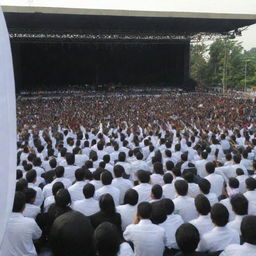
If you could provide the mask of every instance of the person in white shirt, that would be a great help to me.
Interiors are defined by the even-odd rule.
[[[83,191],[84,199],[75,201],[72,205],[72,209],[80,212],[86,216],[90,216],[100,211],[99,203],[98,200],[94,199],[95,189],[95,188],[92,184],[88,183],[83,187]]]
[[[48,197],[44,200],[44,212],[48,212],[48,210],[51,204],[55,203],[55,197],[57,193],[60,189],[64,189],[65,188],[62,182],[57,182],[53,184],[52,189],[52,195]]]
[[[204,196],[204,195],[200,194],[195,198],[195,203],[196,209],[199,215],[196,219],[191,220],[190,223],[194,225],[198,230],[200,234],[200,238],[201,237],[206,233],[213,229],[214,227],[213,223],[212,223],[210,215],[211,207],[209,200]]]
[[[237,168],[236,171],[237,177],[236,177],[239,182],[239,189],[240,193],[245,193],[246,191],[246,187],[245,180],[249,177],[243,173],[245,172],[240,168]]]
[[[79,147],[75,147],[73,150],[73,154],[75,155],[75,165],[79,167],[82,167],[85,163],[88,159],[89,160],[88,156],[84,154],[82,154],[81,149]]]
[[[165,184],[162,186],[163,192],[163,197],[166,198],[173,200],[176,196],[176,191],[174,187],[174,185],[172,181],[173,181],[173,176],[169,173],[165,173],[164,177],[163,178]]]
[[[212,221],[215,226],[212,230],[208,232],[203,235],[200,242],[198,246],[198,251],[205,252],[218,252],[224,250],[228,245],[233,244],[240,244],[240,238],[239,233],[235,230],[228,227],[227,226],[228,221],[229,217],[229,213],[227,209],[223,204],[217,203],[212,207],[211,212],[211,217]]]
[[[120,165],[116,165],[114,168],[114,173],[115,177],[112,182],[112,185],[118,189],[119,189],[120,193],[120,195],[119,204],[123,204],[124,196],[127,190],[131,188],[132,188],[132,184],[130,180],[126,179],[125,179],[121,176],[125,174],[125,172],[124,167]]]
[[[36,177],[36,172],[35,170],[31,170],[26,173],[26,179],[28,182],[28,186],[29,188],[33,188],[37,192],[36,195],[36,199],[34,203],[35,205],[40,207],[42,205],[43,201],[44,197],[43,199],[43,194],[41,188],[39,188],[39,187],[35,185],[37,176]]]
[[[174,185],[178,196],[173,201],[173,202],[175,206],[175,213],[180,215],[184,221],[184,222],[188,222],[191,220],[196,218],[197,216],[197,214],[194,202],[194,198],[188,196],[188,184],[186,181],[182,180],[177,180]]]
[[[15,194],[12,212],[7,223],[6,231],[3,238],[3,241],[0,248],[0,255],[7,256],[16,256],[21,255],[28,256],[38,256],[32,240],[38,240],[41,236],[42,232],[41,230],[33,218],[24,217],[22,213],[24,212],[25,206],[26,201],[25,196],[22,192],[16,192]]]
[[[204,150],[201,154],[201,158],[203,159],[199,160],[196,160],[194,163],[196,167],[198,175],[202,178],[206,177],[209,174],[206,171],[205,167],[208,162],[207,157],[208,159],[208,153],[205,151]]]
[[[224,183],[224,179],[221,175],[214,173],[215,169],[215,164],[212,162],[208,162],[205,167],[208,174],[209,175],[204,178],[207,179],[211,184],[211,192],[217,194],[215,195],[220,196],[222,194],[223,190]]]
[[[194,198],[199,194],[200,194],[200,190],[198,184],[194,183],[194,176],[193,172],[188,170],[189,171],[185,170],[185,172],[183,174],[184,179],[188,182],[188,195]]]
[[[241,228],[240,230],[242,220],[244,216],[248,214],[248,201],[246,197],[242,194],[237,194],[232,197],[231,196],[230,202],[232,206],[232,209],[235,214],[235,216],[234,220],[228,223],[227,226],[233,229],[235,229],[241,236]]]
[[[242,256],[249,255],[251,256],[256,255],[256,235],[255,237],[256,231],[256,216],[245,216],[242,221],[241,224],[241,232],[243,240],[244,243],[242,245],[236,244],[232,244],[226,247],[224,251],[219,255],[222,256]]]
[[[133,221],[135,216],[136,216],[138,199],[138,195],[137,191],[133,189],[130,189],[126,191],[124,198],[124,204],[116,207],[117,212],[121,215],[122,229],[124,231],[128,225],[132,224]]]
[[[76,182],[68,188],[68,190],[70,194],[72,202],[77,201],[75,200],[80,200],[84,198],[83,192],[84,184],[85,186],[88,182],[89,181],[85,181],[85,170],[82,168],[80,168],[76,170],[75,173]]]
[[[244,193],[244,196],[248,199],[249,203],[249,205],[248,214],[255,215],[256,215],[256,180],[254,178],[250,177],[245,181],[246,185],[247,192]]]
[[[166,216],[165,220],[157,225],[164,228],[166,233],[166,247],[169,249],[179,249],[177,243],[176,244],[175,234],[180,225],[182,225],[184,222],[179,214],[174,214],[174,206],[175,208],[173,201],[170,199],[162,199],[162,200],[158,202],[153,204],[153,211],[154,213],[154,208],[156,208],[156,216],[159,215],[158,210],[163,209]]]
[[[146,201],[150,201],[151,199],[151,190],[152,186],[150,183],[150,174],[148,171],[140,170],[137,173],[138,180],[140,184],[132,188],[134,189],[138,192],[139,196],[139,200],[137,201],[141,202]]]
[[[210,192],[211,184],[207,179],[201,179],[200,181],[199,179],[198,185],[201,192],[209,201],[211,206],[212,206],[219,201],[218,200],[218,199],[215,193],[212,193]]]
[[[120,197],[120,193],[119,189],[118,189],[112,185],[112,181],[113,179],[112,174],[108,171],[103,171],[101,175],[101,181],[103,185],[103,187],[102,187],[97,190],[96,191],[95,195],[96,199],[99,199],[101,195],[109,193],[107,194],[110,194],[112,196],[115,203],[115,206],[118,206],[119,204]]]
[[[41,211],[40,207],[39,207],[35,205],[34,204],[36,197],[36,192],[35,190],[31,188],[28,188],[24,190],[24,192],[26,199],[26,203],[25,208],[23,212],[24,217],[29,217],[35,219],[36,219],[37,216]]]
[[[153,185],[158,184],[162,186],[164,184],[163,180],[164,170],[163,172],[163,167],[162,163],[158,162],[155,162],[153,166],[153,174],[151,174],[151,184]]]
[[[126,154],[124,152],[120,152],[118,156],[118,161],[114,164],[117,165],[121,165],[123,167],[126,174],[127,175],[130,177],[131,175],[131,164],[127,162],[126,161]]]
[[[75,163],[75,155],[71,153],[67,153],[66,156],[67,166],[64,167],[65,171],[64,172],[64,177],[68,179],[72,182],[76,181],[75,180],[75,172],[79,167],[74,165]]]
[[[231,147],[229,142],[226,138],[225,134],[221,134],[221,142],[220,140],[221,147],[224,153],[228,153],[230,151],[230,147]]]
[[[130,224],[125,230],[123,234],[125,240],[132,242],[134,246],[135,256],[156,256],[163,255],[164,250],[166,242],[166,237],[165,230],[161,227],[152,223],[150,219],[152,208],[151,204],[147,202],[142,202],[138,205],[137,218],[134,224]]]
[[[161,200],[162,198],[163,192],[162,187],[158,184],[156,184],[152,186],[151,193],[151,198],[150,203],[156,202]]]
[[[113,175],[114,175],[113,170],[113,165],[110,164],[110,156],[107,154],[103,156],[103,161],[104,161],[106,165],[105,164],[105,169],[111,172],[112,174]]]
[[[113,255],[120,256],[133,256],[135,255],[130,245],[126,242],[121,242],[120,234],[119,233],[115,225],[109,222],[104,222],[97,227],[94,233],[94,244],[96,248],[97,254],[99,256]]]

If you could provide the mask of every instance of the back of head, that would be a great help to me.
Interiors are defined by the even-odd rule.
[[[57,178],[59,178],[63,177],[64,173],[65,170],[63,166],[58,166],[55,170],[55,174]]]
[[[201,179],[200,181],[199,179],[198,185],[201,191],[205,194],[209,194],[211,187],[211,186],[210,182],[206,179]]]
[[[49,164],[52,169],[56,168],[57,164],[57,162],[55,158],[54,158],[50,160],[49,163]]]
[[[109,163],[110,161],[110,155],[106,154],[108,155],[104,155],[103,157],[103,161],[106,163]]]
[[[172,171],[174,167],[174,163],[171,161],[167,161],[166,164],[166,169],[170,171]]]
[[[244,175],[244,171],[240,168],[237,168],[236,170],[236,174],[239,176]]]
[[[99,201],[99,205],[102,212],[108,215],[112,215],[116,212],[115,208],[115,204],[113,198],[110,194],[104,194],[100,197]]]
[[[184,172],[183,178],[189,183],[193,183],[194,179],[194,174],[192,172],[188,170],[185,174]]]
[[[223,227],[228,223],[229,217],[229,213],[227,209],[224,205],[220,203],[215,203],[217,204],[214,204],[211,210],[211,217],[212,221],[215,225],[219,227]]]
[[[146,171],[143,170],[139,170],[137,173],[138,180],[142,183],[149,183],[150,179],[150,173]]]
[[[37,191],[32,188],[26,188],[25,190],[24,188],[24,192],[26,199],[26,203],[33,203],[36,197]]]
[[[175,185],[175,188],[178,195],[183,196],[187,195],[188,191],[188,183],[186,181],[182,180],[177,180],[174,185]]]
[[[208,153],[205,151],[203,151],[201,155],[202,159],[205,159],[205,161],[208,157]]]
[[[171,215],[174,211],[175,206],[174,205],[173,201],[170,199],[165,198],[160,201],[161,202],[161,206],[164,210],[165,208],[165,211],[167,215]]]
[[[252,191],[256,189],[256,180],[254,178],[250,177],[248,178],[247,178],[245,182],[246,184],[246,188],[250,191]]]
[[[94,242],[98,256],[116,256],[119,250],[119,247],[121,243],[121,240],[120,235],[116,227],[116,226],[109,222],[104,222],[98,226],[95,230],[94,235]]]
[[[133,189],[130,189],[126,191],[124,198],[124,204],[129,204],[133,206],[135,206],[138,202],[138,193],[137,191]]]
[[[86,199],[91,198],[93,198],[95,191],[95,186],[93,184],[87,183],[83,188],[83,192],[84,196]]]
[[[205,166],[205,168],[207,172],[207,173],[211,174],[214,173],[215,169],[215,164],[212,162],[208,162]]]
[[[229,177],[228,183],[229,187],[233,189],[238,189],[239,187],[239,183],[238,179],[237,179],[233,177],[231,177],[230,179]]]
[[[102,173],[103,171],[103,169],[101,168],[97,168],[93,173],[92,175],[94,180],[95,180],[99,181]]]
[[[66,189],[61,189],[56,193],[55,198],[55,202],[56,206],[63,208],[64,208],[70,205],[71,203],[71,197],[69,191]]]
[[[248,201],[246,197],[242,194],[237,194],[232,197],[231,196],[230,202],[232,206],[232,208],[236,215],[247,215],[248,213]]]
[[[12,212],[19,213],[23,212],[24,208],[25,210],[26,199],[25,194],[22,192],[15,192],[15,194],[14,199]]]
[[[200,194],[196,196],[195,201],[195,206],[199,214],[203,215],[207,215],[209,214],[211,210],[211,206],[209,200],[204,195]]]
[[[35,181],[36,179],[37,174],[35,170],[31,170],[27,172],[26,175],[26,180],[29,182],[27,183],[31,183]]]
[[[61,189],[64,189],[65,188],[62,182],[55,182],[52,187],[52,194],[55,196],[57,192]]]
[[[80,168],[75,171],[75,175],[76,181],[83,181],[85,178],[85,170],[82,168]]]
[[[247,243],[251,244],[256,245],[256,235],[255,237],[256,231],[256,216],[245,216],[242,221],[241,224],[241,232],[244,242]]]
[[[188,159],[188,154],[187,153],[183,153],[181,156],[181,160],[184,162],[186,162]]]
[[[235,164],[239,164],[241,160],[241,159],[240,155],[234,155],[233,158],[233,162],[234,160]]]
[[[229,153],[225,155],[225,157],[227,161],[231,161],[232,160],[232,156],[231,153]]]
[[[66,156],[66,161],[68,165],[74,165],[75,161],[75,155],[71,153],[67,153]]]
[[[124,167],[120,165],[116,165],[115,167],[114,165],[114,171],[113,169],[115,177],[120,178],[118,177],[122,177],[122,176],[125,172]]]
[[[137,215],[143,219],[149,219],[151,217],[152,209],[152,205],[148,202],[143,202],[139,203],[137,210]]]
[[[122,162],[125,162],[126,156],[127,155],[123,152],[120,152],[118,156],[118,160]]]
[[[165,184],[171,184],[173,180],[173,176],[169,173],[165,173],[163,179]]]
[[[28,187],[28,181],[26,179],[22,178],[20,180],[16,182],[16,191],[22,191],[26,188]]]
[[[110,185],[112,182],[113,178],[111,172],[107,171],[103,171],[101,175],[101,181],[103,185]]]
[[[152,223],[156,224],[160,224],[164,222],[167,218],[167,215],[165,209],[162,207],[161,202],[161,201],[156,202],[152,203],[152,207],[151,218]]]
[[[162,188],[159,184],[155,184],[155,186],[154,184],[151,190],[152,197],[155,199],[161,199],[163,192]]]
[[[164,174],[163,170],[163,166],[162,163],[158,162],[155,162],[153,168],[154,172],[158,174],[163,175]]]
[[[49,238],[51,247],[53,252],[55,256],[68,256],[72,255],[79,256],[91,256],[95,255],[94,253],[93,240],[93,228],[90,222],[89,218],[80,213],[76,211],[70,211],[58,217],[54,222],[52,226]]]
[[[137,152],[136,155],[137,160],[142,160],[143,158],[143,154],[141,152]]]
[[[179,247],[182,252],[187,254],[195,252],[196,249],[200,240],[200,237],[199,232],[195,226],[189,223],[184,223],[178,228],[175,235],[177,243]]]

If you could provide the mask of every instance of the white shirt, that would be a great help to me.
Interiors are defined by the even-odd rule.
[[[185,222],[189,222],[190,220],[195,219],[198,215],[195,206],[194,202],[194,198],[193,198],[189,196],[179,196],[173,200],[173,202],[175,206],[175,213],[179,214]]]
[[[211,188],[210,192],[214,193],[218,196],[220,196],[222,193],[224,181],[224,179],[221,175],[213,173],[205,177],[205,179],[207,179],[211,184]]]
[[[139,196],[138,202],[146,201],[150,201],[151,199],[151,193],[152,185],[148,183],[142,183],[132,188],[138,192]]]
[[[114,165],[116,166],[117,165],[121,165],[124,169],[126,174],[128,175],[132,175],[131,166],[131,164],[127,162],[118,162]]]
[[[228,226],[223,226],[225,227],[216,227],[209,232],[203,235],[200,242],[198,246],[198,251],[207,252],[215,252],[223,250],[229,245],[232,244],[240,244],[240,237],[238,232],[237,231],[227,227]]]
[[[79,167],[82,167],[88,159],[89,159],[87,155],[83,154],[84,155],[80,154],[76,154],[75,157],[75,165]]]
[[[112,185],[104,185],[104,186],[97,190],[95,194],[96,199],[99,199],[101,195],[109,193],[107,194],[110,194],[112,196],[116,206],[119,205],[120,193],[119,189],[118,189]]]
[[[234,220],[228,223],[227,226],[233,229],[235,229],[241,236],[241,228],[240,230],[242,220],[245,215],[241,216],[242,215],[235,215],[235,216]]]
[[[151,180],[151,184],[153,185],[158,184],[162,186],[163,184],[164,186],[163,176],[159,174],[153,173],[150,178]]]
[[[179,249],[178,244],[177,246],[175,235],[176,231],[180,225],[184,223],[180,215],[174,214],[170,214],[172,215],[168,215],[166,221],[158,225],[163,228],[165,228],[164,229],[166,233],[166,237],[167,241],[166,240],[166,245],[169,249],[173,248],[174,249]]]
[[[124,231],[128,225],[132,224],[134,218],[137,212],[137,205],[134,206],[129,204],[124,204],[126,205],[120,205],[116,207],[117,212],[121,215],[122,226],[122,230]]]
[[[40,212],[40,210],[41,212],[40,207],[37,206],[32,204],[26,203],[25,208],[25,210],[23,212],[24,217],[29,217],[35,219]]]
[[[112,185],[118,189],[119,189],[120,193],[119,204],[122,204],[124,199],[125,194],[128,189],[132,188],[132,184],[130,180],[122,178],[123,177],[121,177],[113,179],[112,184]]]
[[[202,237],[202,235],[208,232],[214,228],[214,226],[211,220],[210,215],[210,214],[206,215],[199,215],[199,217],[195,219],[190,221],[190,223],[194,225],[198,230],[200,234],[200,237]]]
[[[240,193],[245,193],[246,191],[246,187],[245,180],[249,177],[246,175],[240,175],[235,178],[238,179],[239,183],[239,189]]]
[[[98,200],[96,200],[93,198],[86,198],[84,199],[75,201],[72,205],[72,209],[80,212],[86,216],[90,216],[99,211],[100,211],[99,204]]]
[[[150,169],[146,162],[142,160],[135,160],[135,161],[131,163],[131,179],[133,180],[137,180],[137,178],[135,177],[138,170],[141,170],[150,171]]]
[[[230,202],[230,198],[226,198],[226,199],[221,200],[219,203],[223,204],[227,209],[229,213],[229,221],[230,221],[234,220],[235,216],[234,212],[233,212],[231,203]]]
[[[36,198],[34,204],[35,205],[40,207],[42,205],[43,201],[44,197],[43,199],[43,194],[41,188],[40,188],[33,183],[28,183],[28,188],[32,188],[33,189],[37,192],[36,194]]]
[[[73,201],[80,200],[84,199],[83,189],[84,187],[88,182],[86,181],[76,181],[76,183],[69,187],[68,190],[70,194],[72,202]]]
[[[34,239],[39,239],[42,233],[41,229],[39,228],[34,219],[25,217],[20,213],[11,213],[10,217],[8,221],[6,230],[0,250],[0,255],[5,256],[36,256],[37,254],[33,242]]]
[[[244,193],[244,195],[248,200],[249,201],[248,214],[252,215],[256,215],[256,190],[252,191],[248,191]]]
[[[48,212],[48,210],[51,204],[55,203],[55,199],[53,195],[52,195],[48,197],[47,197],[44,202],[44,212]]]
[[[124,243],[120,244],[119,251],[117,254],[117,256],[133,256],[135,255],[131,247],[127,242],[122,242]]]
[[[123,234],[126,241],[131,241],[134,245],[135,256],[158,256],[163,255],[165,245],[166,237],[164,229],[154,224],[149,220],[145,220],[143,219],[137,224],[132,224],[127,227]]]
[[[74,165],[67,165],[67,166],[63,168],[65,168],[64,173],[64,177],[68,179],[72,182],[76,181],[75,180],[75,172],[78,168],[79,170],[79,167]]]
[[[95,190],[95,191],[102,187],[103,185],[101,181],[99,180],[93,180],[90,182],[93,186],[94,184]]]
[[[198,185],[195,183],[188,183],[188,195],[194,198],[199,194],[200,194],[200,190]]]
[[[176,191],[174,187],[173,183],[169,184],[166,184],[162,186],[163,192],[163,196],[166,198],[168,198],[172,200],[176,197]]]
[[[251,244],[247,243],[245,243],[242,245],[234,244],[230,245],[227,247],[225,249],[220,255],[221,256],[255,256],[256,254],[256,245]]]
[[[206,171],[205,166],[207,162],[208,164],[208,160],[204,159],[200,160],[198,160],[193,163],[195,164],[197,171],[198,175],[203,178],[207,176],[209,174]]]
[[[211,206],[212,206],[216,203],[218,203],[218,199],[215,193],[209,193],[207,194],[202,194],[206,197],[207,197],[209,201]]]

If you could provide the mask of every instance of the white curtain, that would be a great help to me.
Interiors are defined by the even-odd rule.
[[[12,57],[8,32],[1,7],[0,8],[0,245],[1,245],[8,218],[12,208],[15,187],[16,173],[16,112],[15,91],[13,70]]]

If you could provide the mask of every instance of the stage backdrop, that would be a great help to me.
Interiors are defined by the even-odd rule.
[[[8,218],[12,208],[14,193],[15,189],[16,171],[16,114],[15,91],[12,58],[9,37],[1,7],[0,8],[0,164],[0,232],[0,245],[1,245]],[[1,254],[1,248],[0,250],[0,256]]]

